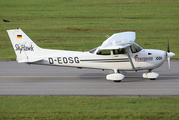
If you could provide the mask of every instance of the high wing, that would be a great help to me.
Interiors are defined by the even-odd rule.
[[[102,44],[99,48],[100,50],[109,49],[114,49],[125,48],[133,44],[136,38],[136,33],[134,32],[121,32],[123,33],[118,33],[114,34],[102,43]]]

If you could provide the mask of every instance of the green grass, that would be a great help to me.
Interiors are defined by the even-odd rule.
[[[134,97],[130,98],[120,97],[62,97],[43,96],[39,97],[0,97],[0,104],[0,120],[7,119],[34,119],[32,120],[41,119],[76,119],[80,120],[93,119],[125,119],[123,120],[130,119],[147,119],[151,120],[155,119],[159,120],[170,119],[178,119],[179,115],[179,99],[170,97],[166,98],[138,98]]]
[[[106,39],[105,36],[120,32],[127,31],[134,31],[137,33],[137,37],[136,42],[144,48],[153,49],[158,49],[167,50],[167,40],[170,39],[170,46],[172,52],[176,53],[175,59],[179,59],[179,14],[179,0],[139,0],[135,1],[131,0],[87,0],[83,1],[79,0],[68,1],[64,0],[30,0],[26,1],[18,0],[0,0],[0,18],[9,20],[12,22],[6,23],[2,21],[0,23],[1,28],[0,31],[0,59],[6,59],[15,58],[15,54],[13,50],[8,36],[6,30],[10,29],[14,29],[19,27],[33,40],[41,47],[45,48],[60,49],[71,50],[75,50],[79,51],[83,50],[87,51],[91,49],[100,45]]]

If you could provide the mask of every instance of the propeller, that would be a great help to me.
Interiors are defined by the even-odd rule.
[[[168,62],[169,72],[170,70],[170,58],[176,55],[172,52],[170,52],[169,41],[168,39],[168,47],[167,52]]]

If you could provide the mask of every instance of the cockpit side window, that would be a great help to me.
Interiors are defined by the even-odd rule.
[[[97,53],[97,55],[111,55],[111,50],[99,50]]]
[[[113,49],[113,53],[114,55],[119,54],[126,54],[126,52],[124,48],[120,49]]]
[[[132,53],[136,53],[142,50],[142,48],[136,44],[132,44],[134,45],[130,46]]]

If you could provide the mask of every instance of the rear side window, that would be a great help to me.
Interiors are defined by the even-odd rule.
[[[99,50],[97,53],[97,55],[111,55],[111,51],[109,50]]]

